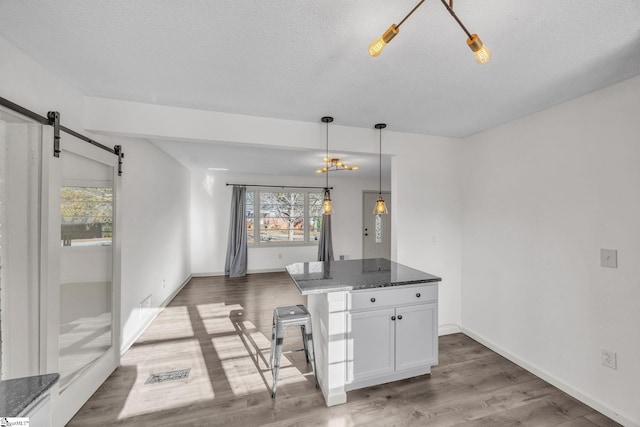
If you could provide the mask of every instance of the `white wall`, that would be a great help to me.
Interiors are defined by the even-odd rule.
[[[193,275],[224,274],[232,187],[225,183],[238,183],[268,185],[313,186],[323,186],[325,181],[316,176],[307,178],[295,177],[240,174],[212,171],[193,171],[191,176],[192,194],[191,216],[192,270]],[[362,191],[367,190],[375,190],[378,186],[378,180],[339,179],[331,177],[329,185],[335,188],[331,193],[335,211],[332,220],[332,231],[335,257],[346,254],[350,259],[362,258]],[[308,246],[257,248],[252,246],[248,250],[248,272],[282,270],[286,265],[296,262],[317,260],[317,245]],[[389,189],[389,183],[384,183],[383,189]]]
[[[461,321],[460,301],[461,295],[461,251],[462,245],[461,222],[460,159],[462,146],[460,141],[446,138],[428,137],[414,135],[398,141],[394,147],[396,154],[392,163],[392,180],[393,208],[392,227],[394,235],[391,255],[399,262],[444,278],[439,286],[439,324],[440,334],[458,332]]]
[[[465,329],[550,379],[610,415],[622,414],[628,422],[640,424],[640,334],[637,329],[640,324],[640,197],[640,78],[635,78],[469,138],[465,141],[464,162],[464,186],[462,323]],[[599,248],[618,249],[618,269],[600,268]],[[601,348],[617,352],[619,367],[615,371],[600,364]]]
[[[159,304],[180,287],[190,274],[189,245],[190,232],[189,227],[190,191],[189,174],[184,167],[146,140],[112,136],[96,135],[92,137],[108,146],[121,144],[125,154],[122,182],[122,275],[121,286],[123,343],[131,342],[149,319],[141,319],[136,310],[143,297],[153,293],[154,306]],[[85,113],[84,96],[0,36],[0,95],[45,117],[49,110],[60,111],[63,125],[91,137],[83,128]],[[161,286],[164,278],[166,287]]]

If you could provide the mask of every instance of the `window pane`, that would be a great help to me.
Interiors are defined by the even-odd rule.
[[[323,193],[309,193],[309,211],[308,215],[309,219],[309,235],[310,241],[315,241],[319,240],[321,227],[322,223],[322,211]]]
[[[382,243],[382,214],[376,214],[375,219],[375,242],[378,243]]]
[[[245,220],[247,231],[247,243],[252,245],[255,241],[254,236],[255,232],[254,217],[254,199],[255,193],[252,191],[247,191],[245,195]]]
[[[260,242],[269,242],[304,241],[304,193],[298,192],[260,192]]]
[[[111,187],[81,187],[72,186],[61,188],[61,227],[62,246],[77,246],[110,245],[112,241],[112,233],[113,227],[112,216],[113,196]]]

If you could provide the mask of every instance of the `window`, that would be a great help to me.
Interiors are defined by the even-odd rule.
[[[247,241],[249,245],[263,246],[274,245],[290,245],[315,243],[319,240],[322,217],[323,192],[295,191],[274,191],[266,189],[257,189],[246,191],[246,213]]]
[[[112,241],[113,223],[112,219],[113,209],[113,191],[111,187],[92,187],[66,186],[61,188],[61,246],[101,246],[110,245]]]

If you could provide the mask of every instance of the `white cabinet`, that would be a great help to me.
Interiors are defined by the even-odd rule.
[[[351,330],[350,339],[353,345],[352,347],[353,357],[349,358],[352,366],[354,378],[359,379],[387,374],[395,371],[394,357],[395,349],[395,326],[391,320],[395,313],[394,308],[352,313],[350,317],[351,321]],[[352,363],[357,359],[358,363]]]
[[[416,286],[407,286],[350,292],[349,307],[347,318],[347,378],[345,389],[350,390],[430,373],[431,367],[438,363],[437,324],[437,284]]]

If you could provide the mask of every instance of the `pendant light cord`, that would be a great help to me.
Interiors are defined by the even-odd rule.
[[[382,128],[380,128],[379,131],[379,195],[381,195],[381,136]]]
[[[329,160],[328,151],[328,143],[329,121],[327,121],[326,124],[326,152],[327,166],[329,166],[329,163],[328,158]],[[326,173],[326,188],[328,188],[329,187],[328,182],[329,174],[329,170],[327,170]]]

